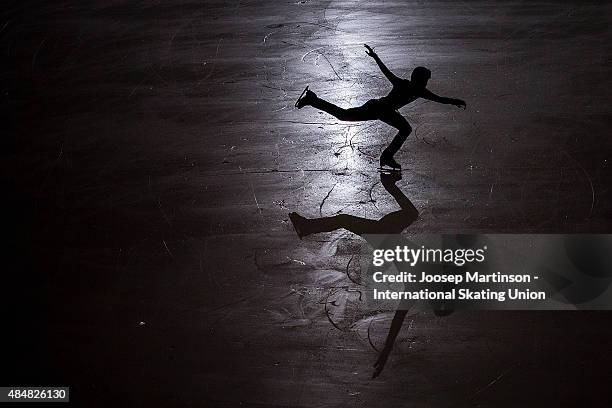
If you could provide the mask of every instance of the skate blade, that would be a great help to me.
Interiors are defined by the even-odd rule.
[[[384,174],[388,174],[401,173],[402,169],[400,168],[396,168],[388,166],[379,166],[377,170],[378,170],[379,173]]]
[[[310,86],[306,86],[305,88],[298,98],[294,105],[294,107],[295,107],[299,109],[298,105],[300,101],[307,91],[308,91],[309,87]]]

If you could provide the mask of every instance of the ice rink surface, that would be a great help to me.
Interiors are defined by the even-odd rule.
[[[429,407],[608,406],[612,361],[612,314],[600,312],[458,312],[443,318],[427,313],[409,313],[384,372],[372,381],[372,366],[385,338],[393,312],[363,313],[350,278],[362,238],[342,229],[298,239],[287,214],[293,211],[310,218],[347,214],[377,220],[398,207],[382,186],[376,169],[379,154],[396,132],[380,122],[346,123],[311,108],[295,109],[292,104],[306,85],[325,98],[346,108],[386,94],[391,88],[361,45],[368,42],[393,72],[406,78],[418,64],[432,69],[428,88],[437,94],[465,99],[467,110],[420,100],[400,110],[415,129],[397,157],[405,170],[397,186],[420,212],[409,232],[610,232],[612,227],[610,66],[612,6],[603,2],[443,1],[94,1],[16,2],[3,5],[0,35],[3,93],[2,181],[5,221],[17,223],[16,248],[8,247],[3,294],[12,344],[3,375],[13,384],[72,386],[71,398],[88,406],[293,407]]]

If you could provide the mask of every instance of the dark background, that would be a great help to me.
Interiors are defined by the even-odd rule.
[[[421,213],[410,232],[610,232],[612,226],[610,186],[610,105],[611,5],[601,2],[536,2],[242,1],[125,1],[3,2],[0,25],[2,100],[2,212],[8,232],[1,288],[5,346],[1,366],[3,385],[68,385],[72,400],[84,406],[320,407],[353,406],[609,406],[612,328],[609,312],[458,312],[443,319],[427,313],[409,314],[382,377],[370,381],[371,367],[383,342],[393,313],[365,314],[351,292],[334,292],[333,305],[325,304],[334,288],[352,284],[347,276],[361,239],[343,230],[298,239],[287,217],[291,210],[312,218],[342,213],[377,219],[397,207],[381,186],[376,172],[377,156],[395,132],[379,122],[345,124],[311,109],[293,110],[293,102],[307,83],[321,96],[345,107],[388,93],[389,86],[360,46],[367,41],[395,73],[407,77],[414,66],[425,65],[434,72],[428,88],[437,93],[466,99],[468,111],[420,100],[402,110],[415,130],[398,157],[405,169],[399,186]]]

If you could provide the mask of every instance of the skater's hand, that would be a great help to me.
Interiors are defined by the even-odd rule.
[[[387,361],[392,348],[390,347],[385,346],[385,347],[381,352],[377,360],[373,366],[374,367],[374,371],[372,377],[373,378],[375,378],[379,376],[383,369]]]
[[[466,102],[460,99],[454,99],[452,104],[460,108],[466,109]]]
[[[374,51],[369,45],[365,44],[364,43],[364,47],[366,48],[366,54],[374,58],[378,55],[374,52]]]

